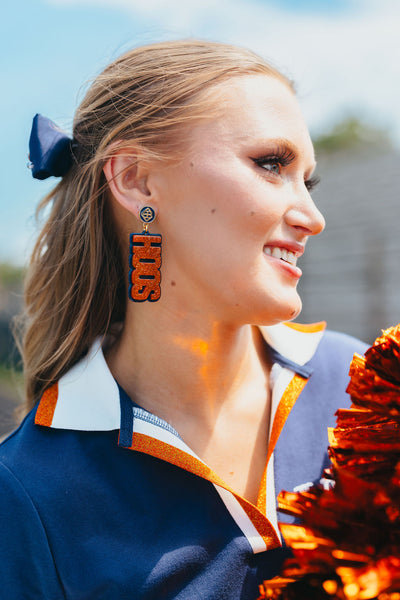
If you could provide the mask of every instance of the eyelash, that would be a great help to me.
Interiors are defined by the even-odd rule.
[[[288,166],[295,160],[295,156],[293,152],[286,148],[281,148],[283,149],[278,149],[269,155],[256,158],[251,158],[255,163],[262,168],[266,164],[278,164],[282,167]],[[320,182],[320,177],[315,175],[304,182],[307,189],[310,193]],[[270,172],[274,173],[273,171]]]
[[[252,159],[257,165],[261,167],[265,164],[274,164],[276,163],[283,167],[287,166],[292,163],[295,158],[295,156],[293,152],[287,148],[282,148],[275,151],[268,155]]]
[[[321,180],[319,176],[315,175],[314,176],[310,178],[304,182],[307,189],[310,192],[315,189],[315,187],[319,184]]]

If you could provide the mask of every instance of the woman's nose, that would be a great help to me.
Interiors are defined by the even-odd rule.
[[[316,206],[309,192],[305,187],[302,183],[304,189],[296,191],[296,200],[286,214],[286,220],[289,225],[301,231],[306,235],[316,235],[322,232],[325,227],[325,220],[322,214]]]

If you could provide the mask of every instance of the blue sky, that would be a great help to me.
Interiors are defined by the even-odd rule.
[[[400,50],[399,43],[400,7],[396,0],[185,0],[40,0],[15,0],[2,4],[0,29],[2,88],[0,99],[1,146],[0,151],[1,176],[0,181],[0,261],[25,262],[34,234],[33,212],[38,201],[56,181],[34,182],[26,168],[28,139],[33,114],[40,112],[68,129],[85,84],[109,62],[125,50],[135,45],[171,38],[198,37],[244,45],[269,58],[297,81],[300,101],[312,131],[321,132],[347,112],[356,112],[368,120],[391,129],[394,138],[400,146]]]

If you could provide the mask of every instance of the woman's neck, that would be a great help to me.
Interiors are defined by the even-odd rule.
[[[202,320],[200,324],[192,315],[184,316],[153,310],[154,319],[143,318],[143,309],[153,308],[138,306],[139,310],[129,311],[121,337],[108,353],[106,359],[115,378],[136,403],[168,421],[173,425],[181,420],[183,415],[187,420],[191,418],[212,428],[221,410],[237,404],[260,388],[265,386],[269,371],[268,357],[257,332],[251,326],[233,327],[220,322]]]

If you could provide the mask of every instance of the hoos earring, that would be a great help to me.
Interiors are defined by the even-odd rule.
[[[161,258],[162,236],[158,234],[152,234],[148,233],[148,225],[155,220],[155,212],[151,207],[147,206],[142,208],[139,215],[143,225],[143,231],[141,234],[135,233],[130,234],[129,279],[129,297],[132,301],[137,302],[149,301],[152,302],[158,301],[161,295],[161,290],[160,286],[161,278]]]

